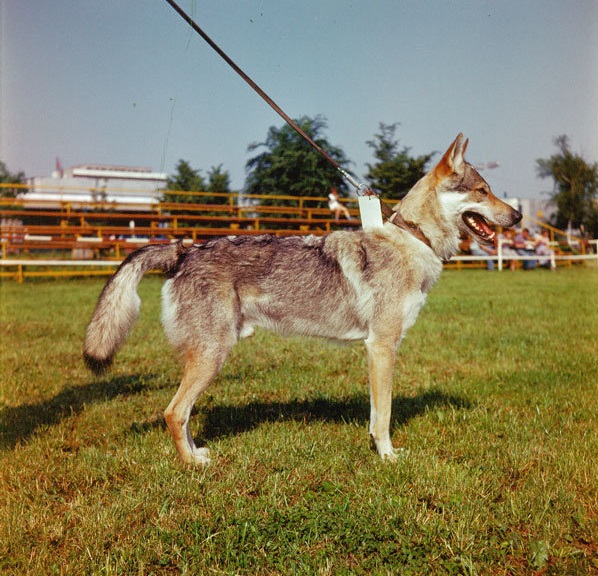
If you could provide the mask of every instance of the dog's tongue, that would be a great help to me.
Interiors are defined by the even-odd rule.
[[[493,230],[489,227],[486,221],[483,217],[477,217],[475,218],[478,229],[479,228],[482,230],[484,235],[489,237],[493,235],[494,234]]]

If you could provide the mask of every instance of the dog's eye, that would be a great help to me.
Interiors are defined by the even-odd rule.
[[[477,189],[477,192],[481,194],[482,195],[486,195],[488,194],[488,190],[486,189],[487,188],[481,187]]]

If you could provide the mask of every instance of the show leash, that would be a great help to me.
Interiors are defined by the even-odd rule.
[[[354,187],[359,196],[366,195],[374,195],[378,196],[378,194],[365,184],[360,183],[350,174],[345,170],[320,146],[291,118],[283,111],[281,107],[226,54],[198,24],[173,0],[165,0],[191,27],[194,31],[204,39],[209,45],[242,79],[294,130],[332,165],[336,168],[343,177],[350,185]]]
[[[386,219],[400,228],[404,229],[429,246],[429,241],[421,231],[417,225],[407,222],[395,211],[389,205],[379,200],[379,194],[366,184],[358,182],[350,173],[345,170],[292,119],[282,109],[279,105],[230,58],[194,20],[173,0],[165,0],[169,5],[186,21],[197,34],[201,36],[216,53],[280,116],[280,117],[336,169],[342,176],[356,191],[358,197],[374,197],[379,204],[381,212]]]

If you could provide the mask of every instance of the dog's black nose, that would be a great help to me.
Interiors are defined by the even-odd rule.
[[[514,208],[512,218],[513,216],[513,224],[511,225],[514,225],[520,222],[523,216],[522,213],[517,210],[516,211]]]

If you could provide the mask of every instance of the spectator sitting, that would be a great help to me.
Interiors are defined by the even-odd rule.
[[[535,246],[529,235],[529,230],[525,228],[518,233],[517,233],[513,239],[513,246],[517,254],[521,256],[528,256],[535,253]],[[523,260],[523,270],[529,270],[534,269],[536,265],[536,260]]]
[[[351,219],[348,209],[344,205],[340,203],[339,198],[338,191],[336,188],[332,188],[328,197],[328,204],[329,208],[335,215],[335,220],[339,220],[341,212],[343,213],[347,220]]]
[[[550,239],[548,230],[544,229],[540,234],[536,234],[534,238],[535,244],[535,253],[541,256],[548,256],[548,258],[540,258],[538,262],[539,267],[548,268],[554,270],[556,269],[555,252],[549,247]]]
[[[496,247],[478,243],[472,236],[470,241],[469,248],[471,254],[477,256],[495,256],[497,253]],[[494,270],[494,261],[491,259],[487,259],[487,270]]]
[[[511,270],[516,270],[516,260],[512,258],[517,256],[517,252],[513,247],[513,232],[511,229],[507,229],[498,236],[499,245],[501,246],[502,258],[508,263]]]

